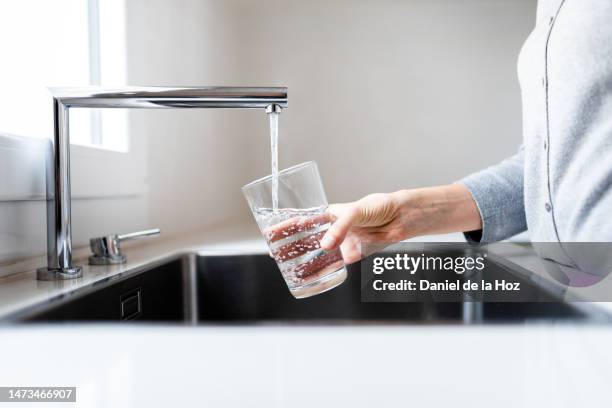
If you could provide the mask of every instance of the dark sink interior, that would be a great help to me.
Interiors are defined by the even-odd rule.
[[[306,299],[296,300],[291,296],[273,260],[268,255],[241,255],[237,256],[197,256],[191,262],[186,258],[173,260],[145,271],[122,278],[108,281],[58,300],[42,309],[31,311],[16,318],[20,321],[125,321],[171,322],[189,324],[224,323],[344,323],[348,322],[410,324],[427,323],[473,323],[502,322],[519,323],[534,320],[560,320],[587,321],[589,316],[572,305],[550,299],[546,302],[516,303],[457,302],[453,303],[430,302],[408,303],[361,303],[359,264],[349,266],[349,277],[343,285],[326,293]],[[508,274],[507,266],[499,269],[499,275]],[[531,290],[541,290],[526,280],[524,284],[532,286]]]

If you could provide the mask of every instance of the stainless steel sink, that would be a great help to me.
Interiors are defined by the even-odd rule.
[[[308,299],[296,300],[290,294],[273,260],[266,255],[253,255],[189,255],[168,260],[160,264],[124,277],[107,280],[13,317],[18,322],[62,321],[101,322],[137,321],[185,324],[255,323],[280,324],[313,323],[321,324],[376,323],[407,324],[458,323],[521,323],[533,321],[554,320],[585,322],[596,320],[593,315],[581,308],[549,298],[549,302],[517,303],[490,303],[468,302],[445,303],[435,302],[407,303],[361,303],[359,264],[349,266],[349,278],[342,286],[331,291]],[[524,285],[531,285],[531,290],[541,291],[526,279]],[[495,273],[508,274],[507,265]]]

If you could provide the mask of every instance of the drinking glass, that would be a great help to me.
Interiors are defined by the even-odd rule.
[[[273,183],[271,175],[245,185],[242,189],[257,223],[279,268],[292,295],[296,298],[306,298],[329,290],[341,284],[346,279],[347,273],[340,249],[326,251],[320,248],[320,241],[331,224],[331,220],[327,210],[328,204],[319,172],[316,163],[311,161],[288,168],[278,173],[278,209],[273,209],[272,188]]]

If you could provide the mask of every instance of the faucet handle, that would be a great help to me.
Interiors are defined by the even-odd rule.
[[[126,262],[127,260],[126,256],[121,253],[120,243],[124,241],[156,235],[160,235],[160,229],[156,228],[147,230],[119,235],[115,234],[90,239],[90,246],[93,253],[89,258],[89,265],[102,265],[121,264]]]
[[[120,242],[128,240],[150,236],[152,236],[159,235],[161,231],[158,227],[153,229],[146,230],[135,232],[119,235],[117,235],[117,240]]]

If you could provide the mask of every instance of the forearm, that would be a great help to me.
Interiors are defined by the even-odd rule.
[[[453,184],[450,185],[409,190],[404,190],[391,193],[398,206],[401,218],[406,230],[406,238],[410,238],[425,235],[473,231],[482,229],[482,222],[479,210],[469,190],[463,184]]]

